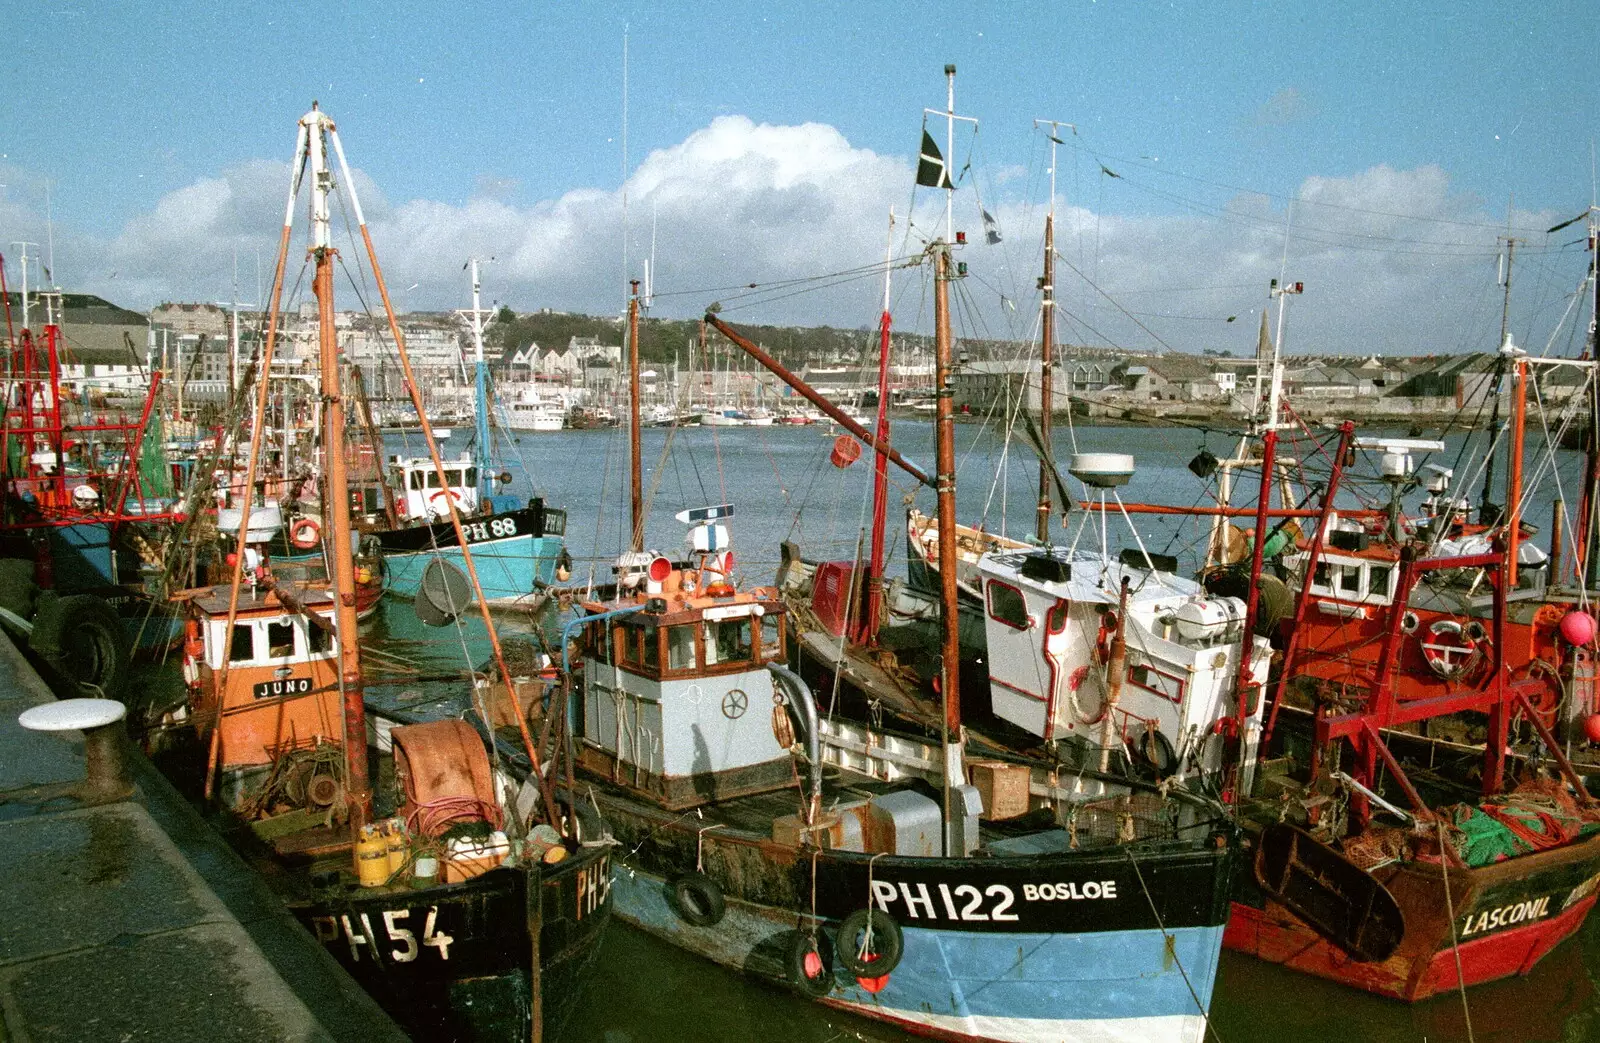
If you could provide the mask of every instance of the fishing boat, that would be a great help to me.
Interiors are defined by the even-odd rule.
[[[516,498],[495,492],[512,480],[509,473],[495,468],[490,434],[491,404],[488,369],[483,352],[481,298],[477,262],[472,261],[472,321],[475,351],[475,432],[473,452],[447,464],[434,457],[395,456],[390,462],[394,482],[403,493],[403,513],[391,525],[374,531],[386,564],[388,589],[400,596],[414,598],[421,588],[428,564],[441,558],[460,568],[464,545],[472,547],[480,566],[481,594],[495,608],[533,610],[543,603],[543,589],[570,576],[570,560],[564,545],[566,511],[546,506],[538,496],[524,506]],[[466,521],[459,529],[448,520],[459,513]]]
[[[161,548],[167,531],[188,514],[177,498],[163,453],[160,373],[154,374],[136,418],[109,416],[71,400],[60,382],[64,350],[60,294],[46,295],[47,317],[38,337],[26,319],[17,331],[0,258],[0,298],[4,304],[7,331],[5,413],[0,432],[0,606],[6,623],[53,672],[90,696],[121,696],[132,654],[158,655],[170,649],[181,635],[181,620],[166,608]]]
[[[1328,483],[1336,490],[1352,446],[1375,453],[1390,502],[1374,517],[1343,517],[1327,506],[1290,550],[1300,595],[1283,637],[1283,668],[1274,692],[1265,738],[1282,722],[1280,770],[1265,775],[1250,814],[1261,824],[1254,878],[1236,903],[1226,943],[1266,960],[1408,1002],[1523,973],[1585,923],[1600,879],[1600,809],[1554,730],[1592,708],[1593,624],[1581,580],[1590,551],[1587,535],[1578,539],[1578,587],[1551,577],[1550,555],[1526,542],[1523,450],[1528,380],[1535,363],[1503,334],[1500,366],[1512,375],[1510,434],[1503,503],[1472,522],[1444,467],[1419,476],[1413,455],[1445,448],[1442,442],[1381,437],[1356,440],[1346,424]],[[1419,516],[1406,517],[1401,497],[1421,484],[1429,494]],[[1262,434],[1263,467],[1272,469],[1277,431]],[[1561,556],[1559,503],[1551,550]]]
[[[552,729],[535,742],[521,702],[526,685],[511,674],[486,608],[461,512],[445,501],[470,596],[449,597],[435,607],[449,621],[467,601],[477,602],[493,651],[495,680],[468,670],[459,701],[432,719],[371,707],[358,631],[353,554],[333,552],[327,580],[288,581],[266,554],[252,515],[268,511],[247,496],[240,501],[230,582],[180,593],[189,614],[184,675],[192,697],[175,717],[191,725],[201,751],[206,797],[227,813],[286,904],[337,960],[416,1039],[532,1041],[553,1037],[577,996],[610,913],[610,848],[578,840],[570,799],[563,815],[550,782]],[[289,199],[272,293],[272,316],[260,370],[269,371],[277,344],[278,313],[298,188],[308,183],[323,389],[322,446],[344,445],[345,408],[335,330],[329,194],[341,186],[358,224],[381,296],[388,296],[333,122],[315,106],[300,122]],[[323,516],[330,548],[353,546],[344,453],[325,452]],[[254,489],[264,424],[253,428],[243,489]],[[505,749],[488,729],[504,721],[515,722],[522,747]],[[397,331],[406,386],[422,417],[420,393]],[[426,419],[422,431],[436,474],[446,469]],[[456,574],[442,554],[436,565],[448,577]],[[265,380],[254,416],[265,416]]]
[[[667,556],[643,550],[637,480],[633,547],[618,561],[616,596],[583,602],[567,633],[581,636],[581,650],[564,674],[578,742],[579,792],[592,799],[619,840],[621,867],[613,890],[617,915],[692,952],[753,975],[788,984],[818,1001],[945,1040],[1202,1039],[1237,849],[1218,803],[1178,786],[1165,798],[1157,787],[1062,766],[1046,771],[1015,757],[969,758],[959,688],[953,589],[943,602],[940,727],[930,736],[823,713],[805,680],[786,666],[798,634],[781,593],[774,587],[740,588],[731,573],[730,504],[689,510],[677,516],[689,529],[684,552]],[[948,280],[955,277],[947,245],[932,246],[941,380],[949,367]],[[953,514],[953,436],[945,398],[939,453],[941,519]],[[710,313],[705,320],[775,373],[782,367]],[[791,376],[791,385],[838,420],[838,410]]]

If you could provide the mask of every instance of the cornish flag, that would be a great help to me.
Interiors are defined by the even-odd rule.
[[[946,162],[928,131],[924,129],[916,181],[919,186],[934,188],[953,189]]]

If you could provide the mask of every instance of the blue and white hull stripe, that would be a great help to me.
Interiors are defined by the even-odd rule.
[[[1153,1040],[1202,1043],[1222,943],[1223,925],[1218,926],[1067,933],[989,933],[903,926],[903,957],[884,988],[875,995],[863,988],[834,960],[835,987],[821,1002],[939,1037],[1024,1043],[1130,1043]],[[783,950],[797,923],[794,912],[728,900],[725,920],[710,929],[689,926],[671,910],[664,880],[618,866],[615,894],[615,914],[690,950],[734,968],[783,978],[785,971],[769,954]]]

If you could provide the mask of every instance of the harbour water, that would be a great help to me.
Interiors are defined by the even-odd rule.
[[[1214,1040],[1237,1043],[1313,1040],[1337,1043],[1443,1043],[1472,1038],[1479,1043],[1600,1040],[1600,923],[1592,917],[1582,933],[1549,955],[1530,975],[1471,990],[1465,1011],[1459,993],[1415,1005],[1401,1005],[1225,951],[1212,1006]],[[810,556],[853,556],[870,496],[869,454],[845,471],[828,463],[832,439],[823,426],[795,428],[687,429],[672,435],[673,453],[660,464],[667,431],[645,431],[646,488],[657,487],[645,545],[671,551],[681,542],[683,529],[670,512],[724,499],[735,504],[734,539],[747,580],[771,575],[779,540],[796,538]],[[892,1028],[823,1008],[777,988],[750,981],[620,924],[605,944],[599,971],[565,1038],[568,1043],[625,1043],[760,1040],[766,1043],[909,1040]],[[570,509],[569,544],[575,557],[608,559],[618,549],[627,453],[625,432],[572,432],[521,438],[520,445],[547,498]],[[1237,434],[1180,428],[1057,428],[1051,442],[1062,467],[1072,450],[1132,453],[1138,468],[1122,499],[1182,505],[1206,502],[1205,485],[1185,466],[1202,447],[1223,458],[1237,446]],[[1021,537],[1032,533],[1038,469],[1032,452],[974,424],[957,427],[959,512],[962,520]],[[1136,515],[1137,525],[1149,551],[1174,554],[1193,565],[1210,531],[1205,522]],[[893,426],[894,443],[916,463],[932,470],[932,425],[904,421]],[[1523,512],[1545,540],[1557,481],[1546,473]],[[890,519],[902,516],[906,492],[926,511],[933,511],[932,495],[902,474],[891,473]],[[1478,464],[1458,459],[1463,439],[1456,434],[1442,452],[1414,457],[1415,465],[1433,464],[1476,475]],[[1577,499],[1581,454],[1561,452],[1558,473],[1569,515]],[[1085,547],[1098,543],[1097,520],[1075,511],[1062,540],[1077,536]],[[1354,485],[1340,503],[1381,502],[1385,488]],[[609,499],[597,510],[589,485],[609,473]],[[904,568],[903,535],[891,530],[892,572]],[[1112,552],[1128,540],[1114,515],[1107,526]],[[1528,474],[1543,443],[1530,434]],[[1335,432],[1318,431],[1331,456]],[[1475,502],[1481,490],[1481,475],[1470,487]],[[1495,484],[1503,483],[1504,461],[1496,467]],[[1310,457],[1309,441],[1294,450]],[[1237,502],[1254,502],[1248,489]],[[1405,500],[1414,509],[1421,492]]]
[[[1562,945],[1527,976],[1472,990],[1466,1011],[1456,993],[1414,1007],[1394,1003],[1225,952],[1212,1007],[1214,1039],[1230,1043],[1294,1040],[1359,1041],[1453,1041],[1471,1038],[1480,1041],[1600,1040],[1600,925],[1593,918],[1579,937]],[[671,516],[681,509],[725,502],[736,505],[732,528],[739,570],[745,583],[771,579],[783,539],[797,540],[808,556],[853,557],[862,538],[870,495],[870,454],[843,471],[828,462],[833,439],[825,426],[730,429],[647,429],[644,434],[645,488],[652,497],[644,545],[670,554],[680,551],[686,528]],[[570,1043],[633,1043],[760,1040],[764,1043],[907,1040],[893,1028],[829,1010],[778,988],[748,980],[620,924],[609,935],[588,991],[562,1039]],[[567,537],[577,582],[590,574],[601,583],[623,542],[628,448],[624,429],[522,435],[514,447],[528,468],[511,467],[518,495],[537,488],[549,505],[569,511]],[[1132,453],[1138,470],[1122,493],[1124,500],[1187,505],[1206,502],[1208,487],[1185,466],[1202,446],[1223,458],[1237,445],[1237,434],[1174,428],[1058,428],[1054,440],[1059,461],[1078,450]],[[1038,476],[1033,455],[974,424],[957,429],[960,518],[1020,537],[1032,533]],[[430,631],[418,624],[405,603],[389,599],[368,640],[417,663],[460,664],[462,638],[477,659],[488,651],[482,630],[469,619],[460,630]],[[1208,522],[1135,515],[1144,546],[1193,566],[1209,535]],[[907,500],[931,512],[932,494],[902,474],[891,473],[891,572],[904,572],[902,517]],[[904,421],[893,428],[896,447],[931,471],[931,425]],[[1061,539],[1098,547],[1101,524],[1095,512],[1074,511]],[[1548,474],[1524,512],[1545,539],[1555,483]],[[1563,452],[1558,472],[1568,505],[1576,503],[1580,456]],[[1446,451],[1426,458],[1461,474],[1477,469],[1456,461],[1461,439],[1453,436]],[[1112,552],[1129,542],[1113,502],[1105,533]],[[1348,501],[1382,502],[1382,486],[1355,485]],[[390,438],[389,452],[421,452],[420,439]],[[454,438],[444,447],[448,456],[462,449]],[[1317,432],[1331,451],[1333,432]],[[1482,478],[1470,486],[1476,501]],[[1294,450],[1311,456],[1308,442]]]

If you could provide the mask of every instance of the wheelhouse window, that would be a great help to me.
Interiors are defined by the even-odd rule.
[[[1025,599],[1018,589],[1002,582],[991,580],[986,587],[988,610],[990,617],[1007,626],[1020,630],[1027,629],[1029,622]]]
[[[640,628],[641,663],[647,669],[653,672],[659,670],[660,660],[660,633],[658,628],[652,624]]]
[[[695,629],[692,623],[666,627],[667,639],[667,665],[669,670],[688,670],[696,667]]]
[[[783,616],[779,614],[768,614],[761,617],[760,652],[763,661],[781,661],[785,658],[783,646]]]
[[[1392,566],[1384,564],[1371,564],[1369,568],[1368,575],[1367,592],[1370,596],[1388,601],[1393,597],[1392,585],[1394,578],[1394,571]]]
[[[275,659],[293,657],[295,650],[294,634],[295,628],[290,621],[268,622],[266,627],[268,658]]]
[[[330,651],[332,647],[331,635],[319,626],[309,623],[306,628],[308,653],[315,655]]]
[[[248,662],[254,658],[254,625],[250,623],[236,623],[233,629],[232,639],[230,643],[229,662]]]
[[[1174,703],[1181,703],[1183,694],[1184,683],[1181,679],[1154,669],[1147,665],[1141,664],[1130,669],[1129,678],[1134,684],[1164,697]]]
[[[749,661],[753,654],[751,621],[749,617],[703,622],[704,632],[705,661],[707,666]]]

